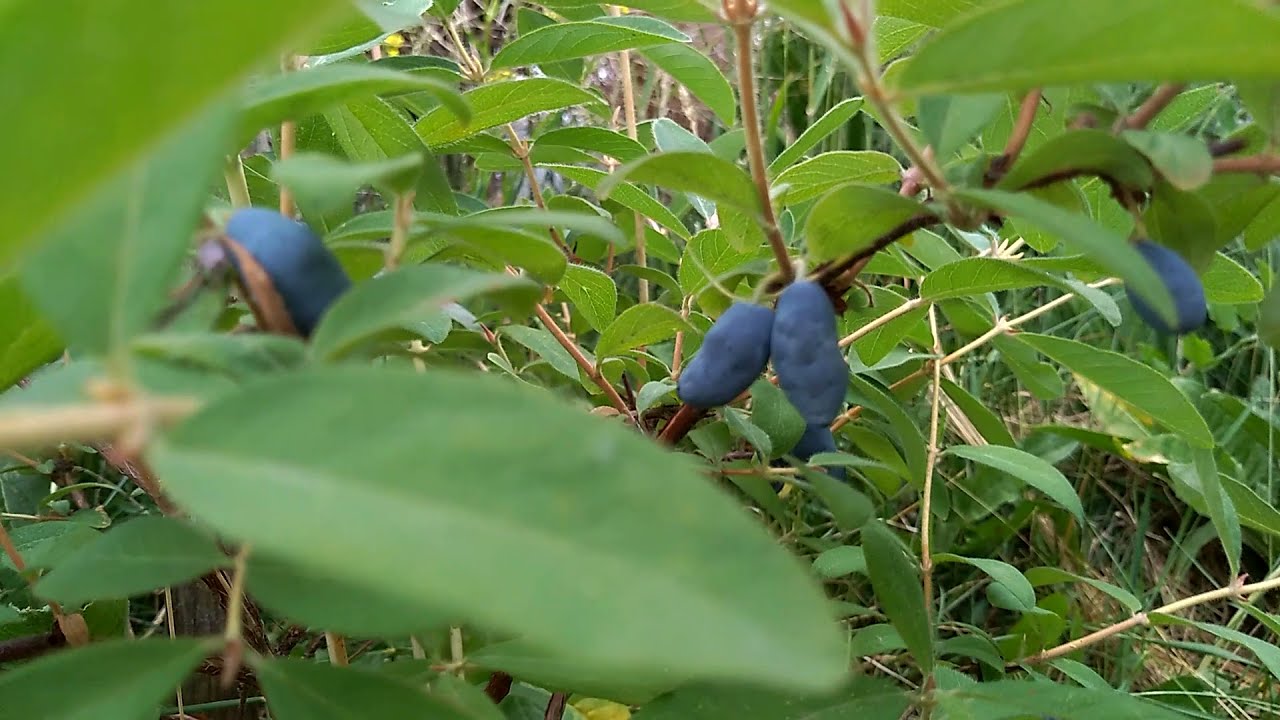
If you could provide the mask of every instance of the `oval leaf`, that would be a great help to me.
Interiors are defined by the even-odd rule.
[[[657,185],[669,189],[693,193],[717,203],[724,203],[752,213],[759,212],[759,200],[755,186],[748,174],[738,165],[705,152],[691,151],[678,151],[653,154],[621,166],[596,186],[596,192],[603,198],[608,198],[613,189],[627,181]]]
[[[653,303],[634,305],[619,315],[602,334],[596,348],[597,356],[604,357],[614,355],[674,337],[678,331],[696,332],[692,326],[671,308]]]
[[[863,548],[869,576],[881,610],[888,616],[924,672],[929,672],[933,665],[933,633],[926,610],[918,563],[889,527],[880,519],[874,519],[862,527]]]
[[[913,199],[903,197],[891,190],[861,185],[849,185],[833,190],[818,200],[810,211],[806,226],[806,243],[810,261],[820,262],[869,249],[897,228],[905,224],[932,215],[925,207]]]
[[[777,192],[778,202],[784,205],[795,205],[820,195],[837,186],[851,183],[872,184],[890,183],[898,180],[902,171],[901,165],[891,155],[874,151],[835,151],[821,154],[789,167],[777,176],[773,183],[775,188],[787,187]]]
[[[518,120],[530,114],[563,109],[567,107],[600,103],[600,97],[576,85],[552,78],[530,78],[521,80],[487,83],[466,92],[463,97],[473,110],[469,121],[462,120],[446,107],[434,109],[419,120],[415,126],[416,133],[432,148],[448,145],[478,134],[488,129]]]
[[[493,58],[490,66],[495,69],[554,62],[676,42],[689,42],[690,38],[664,22],[654,18],[634,17],[618,17],[579,22],[563,22],[542,27],[507,42]]]
[[[1084,512],[1080,499],[1068,479],[1049,462],[1017,448],[997,445],[977,446],[962,445],[948,448],[945,453],[967,459],[995,469],[1013,477],[1040,491],[1069,511],[1083,522]]]
[[[223,533],[292,563],[413,605],[426,603],[502,632],[515,632],[548,649],[646,674],[661,668],[693,677],[743,679],[784,686],[828,689],[845,673],[843,642],[821,591],[790,556],[727,495],[701,480],[696,464],[609,420],[590,416],[546,393],[494,376],[436,369],[427,374],[350,366],[279,376],[250,384],[202,409],[153,447],[150,458],[178,502]],[[332,531],[355,515],[378,518],[357,541],[334,542]],[[593,579],[593,583],[545,583],[568,566]],[[537,586],[537,594],[511,594],[511,588]],[[627,587],[626,593],[600,593],[600,587]]]

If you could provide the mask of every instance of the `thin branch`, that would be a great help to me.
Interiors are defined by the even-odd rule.
[[[921,540],[922,574],[925,609],[928,624],[932,627],[934,609],[932,542],[932,494],[936,465],[939,454],[939,428],[941,397],[941,378],[942,364],[933,362],[932,393],[930,407],[930,420],[926,464],[921,507]],[[938,327],[936,306],[930,306],[928,314],[934,353],[939,356],[942,351]]]
[[[817,274],[818,279],[824,286],[831,287],[835,279],[845,275],[846,271],[861,262],[865,262],[874,255],[903,237],[915,231],[940,222],[941,218],[931,213],[927,213],[913,217],[874,240],[866,247],[839,263],[831,264],[821,268]]]
[[[509,137],[509,144],[516,156],[521,160],[523,168],[530,185],[531,194],[536,206],[545,211],[546,205],[542,190],[529,156],[530,150],[528,143],[519,136],[512,124],[508,123],[506,127]],[[570,260],[576,260],[576,258],[556,227],[547,227],[549,234],[555,243]]]
[[[764,230],[778,264],[782,284],[788,284],[795,278],[787,245],[779,229],[771,196],[761,134],[754,73],[752,31],[758,8],[755,0],[723,0],[724,15],[732,24],[736,42],[735,63],[743,124],[746,136],[746,150],[764,222]]]
[[[637,112],[632,69],[632,57],[629,50],[623,49],[619,54],[619,73],[622,81],[623,103],[623,114],[628,137],[634,141],[638,138]],[[635,243],[635,263],[642,267],[647,267],[646,235],[644,219],[638,211],[633,211]],[[638,302],[642,304],[650,301],[650,288],[648,280],[642,277],[638,282]],[[621,7],[611,5],[609,9],[611,15],[616,16],[621,15]]]
[[[281,123],[280,136],[280,146],[277,153],[277,161],[285,161],[293,155],[296,145],[296,136],[297,126],[295,120],[288,120]],[[279,188],[279,209],[281,214],[287,217],[293,217],[296,211],[296,205],[291,191],[287,185],[282,184]],[[284,60],[284,72],[291,72],[297,70],[297,58],[289,57]]]
[[[567,702],[567,695],[562,692],[554,692],[550,697],[544,713],[544,720],[562,720]]]
[[[546,328],[573,358],[580,368],[603,390],[613,406],[625,417],[635,421],[634,415],[623,400],[617,391],[592,362],[585,357],[581,350],[565,333],[545,309],[540,305],[535,305],[535,312]]]
[[[888,323],[919,308],[931,304],[918,297],[909,300],[883,315],[875,318],[840,340],[838,344],[842,348],[848,347],[859,339],[871,333]]]
[[[1118,117],[1112,129],[1114,133],[1126,129],[1143,129],[1164,109],[1175,99],[1186,85],[1172,82],[1158,87],[1149,98],[1145,101],[1128,116]]]
[[[1041,89],[1037,88],[1029,92],[1023,99],[1010,136],[1002,154],[993,160],[984,178],[985,184],[989,187],[995,185],[1014,164],[1024,148],[1030,134],[1043,94]]]
[[[239,153],[232,153],[225,158],[224,169],[224,178],[232,206],[237,209],[247,207],[252,204],[248,188],[242,159]]]
[[[1245,584],[1242,577],[1237,579],[1228,586],[1201,593],[1166,604],[1152,611],[1138,613],[1124,620],[1085,636],[1046,650],[1019,661],[1015,664],[1036,664],[1069,654],[1083,648],[1136,627],[1149,624],[1151,614],[1173,615],[1196,606],[1227,599],[1238,600],[1254,594],[1268,592],[1280,588],[1280,577],[1270,578],[1253,584]]]
[[[485,694],[496,704],[501,703],[509,693],[513,682],[512,676],[504,672],[493,672],[484,689]]]
[[[1240,157],[1224,157],[1215,159],[1213,165],[1214,173],[1237,173],[1276,174],[1280,173],[1280,155],[1253,155]]]
[[[195,398],[177,397],[132,400],[128,402],[84,404],[47,408],[23,407],[0,414],[0,447],[7,450],[42,449],[54,443],[71,440],[87,443],[112,440],[142,423],[154,423],[162,426],[173,424],[192,414],[200,405]]]
[[[411,189],[403,193],[397,194],[394,199],[393,220],[393,226],[390,240],[385,252],[384,267],[388,270],[393,270],[397,268],[407,246],[413,219],[414,199],[416,194],[415,190]]]

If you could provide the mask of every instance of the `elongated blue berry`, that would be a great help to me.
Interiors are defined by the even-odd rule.
[[[768,362],[774,313],[771,309],[751,303],[739,302],[733,304],[713,325],[704,337],[702,345],[679,376],[677,394],[681,401],[699,408],[718,407],[731,401],[745,390],[760,376]]]
[[[224,227],[232,263],[257,315],[278,316],[282,309],[295,330],[304,337],[309,336],[328,307],[351,286],[350,280],[335,256],[308,227],[273,210],[258,208],[247,208],[236,211]]]
[[[1171,249],[1147,239],[1141,239],[1134,243],[1135,247],[1159,275],[1173,297],[1177,319],[1175,324],[1171,325],[1149,304],[1129,287],[1126,287],[1126,293],[1137,314],[1151,327],[1164,334],[1182,334],[1190,332],[1202,326],[1207,319],[1207,304],[1204,289],[1198,274],[1178,253]]]
[[[787,287],[777,300],[772,336],[772,363],[781,387],[791,403],[808,424],[828,424],[834,420],[844,401],[849,369],[839,345],[834,309],[824,289],[817,283],[801,279]]]
[[[827,423],[808,424],[803,434],[791,452],[797,459],[806,462],[816,454],[837,451],[834,437]],[[824,468],[827,473],[841,480],[846,479],[845,468],[841,467]]]

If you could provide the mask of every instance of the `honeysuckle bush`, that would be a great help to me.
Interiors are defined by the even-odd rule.
[[[0,572],[0,717],[122,719],[229,709],[245,717],[638,718],[1150,718],[1269,715],[1280,619],[1268,611],[1277,575],[1275,363],[1280,297],[1272,288],[1280,220],[1280,8],[1248,0],[777,1],[645,1],[623,9],[565,0],[477,8],[448,2],[313,0],[64,4],[0,3],[0,71],[13,102],[0,119],[7,166],[1,198],[0,431],[4,564]],[[725,408],[683,407],[674,381],[715,319],[736,299],[768,304],[797,275],[820,281],[836,305],[849,370],[834,452],[794,461],[804,422],[768,374]],[[269,331],[243,299],[252,289],[206,277],[189,260],[235,208],[251,205],[297,214],[340,260],[353,282],[307,339]],[[1119,547],[1145,547],[1146,523],[1106,524],[1132,510],[1113,473],[1125,483],[1154,483],[1182,525],[1183,553],[1159,573],[1125,573]],[[1203,285],[1209,321],[1178,337],[1152,332],[1132,310],[1135,297],[1168,323],[1184,301],[1131,244],[1143,238],[1176,251]],[[170,589],[201,580],[222,599],[217,633],[183,634]],[[193,705],[174,690],[195,672],[224,676],[234,699]],[[1173,647],[1194,657],[1153,682],[1133,682],[1144,654]],[[655,80],[679,92],[686,124],[650,112]],[[239,154],[263,130],[271,134],[266,153]]]

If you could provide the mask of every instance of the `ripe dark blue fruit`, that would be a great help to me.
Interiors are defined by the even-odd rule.
[[[710,408],[726,404],[746,390],[763,371],[769,359],[771,333],[775,314],[771,309],[751,303],[739,302],[733,304],[713,325],[704,338],[702,345],[682,372],[678,380],[677,394],[681,401],[695,407]]]
[[[828,424],[832,422],[843,404],[848,380],[849,368],[839,346],[834,308],[824,289],[816,282],[799,280],[787,287],[778,297],[771,341],[773,366],[783,391],[807,424]]]
[[[351,286],[350,280],[335,256],[308,227],[273,210],[258,208],[245,208],[235,212],[227,222],[224,241],[239,279],[260,322],[267,318],[268,330],[283,331],[294,330],[303,337],[308,337],[331,304]]]
[[[1177,317],[1176,324],[1171,326],[1157,311],[1127,286],[1126,293],[1137,314],[1151,327],[1164,334],[1182,334],[1193,331],[1203,325],[1207,318],[1207,304],[1203,285],[1195,270],[1177,253],[1173,250],[1147,239],[1140,239],[1133,245],[1160,276],[1173,298]]]
[[[800,460],[806,462],[815,455],[820,453],[837,451],[834,437],[827,423],[808,424],[801,437],[790,453]],[[832,467],[824,469],[827,473],[841,480],[846,479],[844,467]]]

